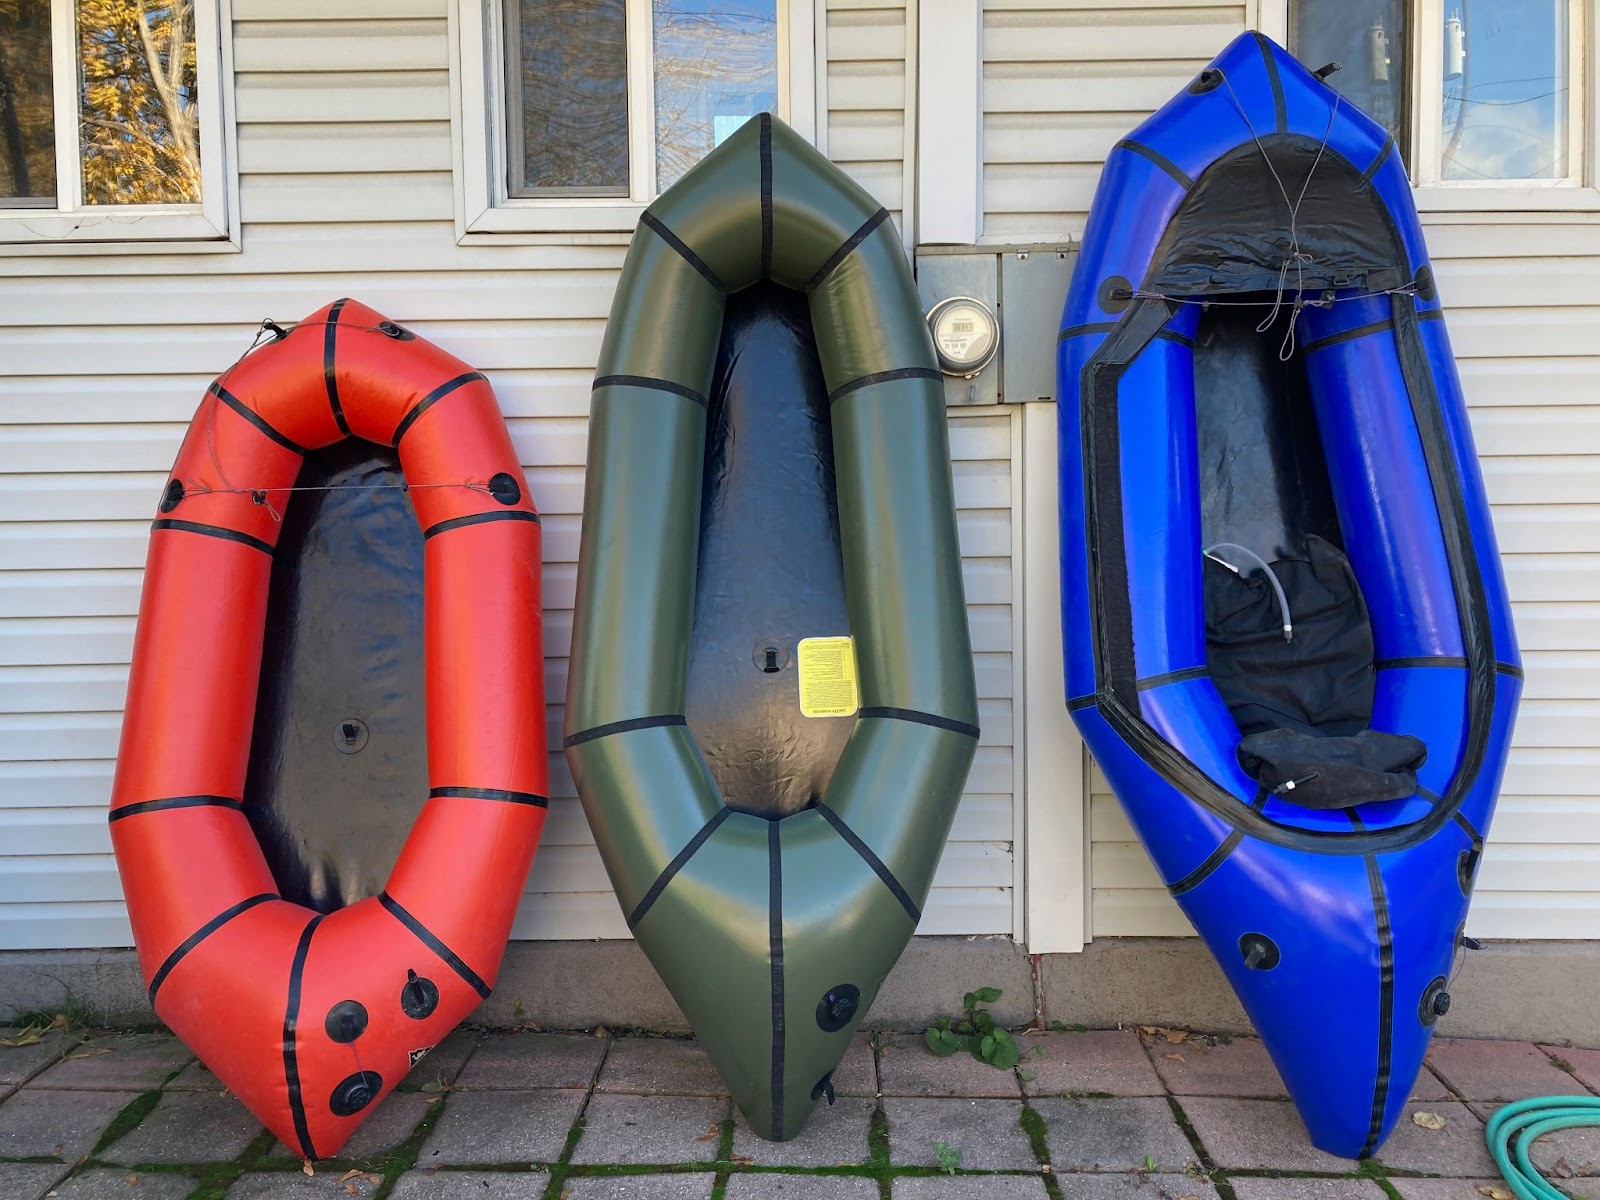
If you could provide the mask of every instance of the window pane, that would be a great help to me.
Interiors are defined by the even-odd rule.
[[[1562,178],[1567,175],[1568,45],[1567,0],[1462,0],[1447,5],[1444,32],[1444,90],[1441,173],[1445,180]]]
[[[1406,115],[1408,88],[1406,53],[1409,36],[1407,0],[1291,0],[1290,49],[1313,70],[1333,61],[1342,65],[1326,82],[1390,130],[1404,156],[1410,157]]]
[[[81,69],[80,132],[84,203],[91,204],[194,203],[201,199],[193,0],[79,0],[77,12]]]
[[[510,130],[511,134],[510,190],[513,196],[573,192],[595,195],[626,195],[628,190],[628,123],[625,0],[522,0],[509,4],[508,51],[512,57],[510,77],[520,82],[511,92]]]
[[[50,206],[55,202],[55,175],[52,68],[49,0],[0,0],[0,206]]]
[[[654,0],[654,40],[657,191],[663,191],[752,115],[777,109],[777,25],[775,0]]]

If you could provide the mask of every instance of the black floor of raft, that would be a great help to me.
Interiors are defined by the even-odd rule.
[[[331,489],[296,491],[286,508],[272,575],[262,667],[245,798],[247,812],[284,898],[326,913],[380,891],[427,796],[423,645],[423,542],[394,451],[353,438],[308,455],[295,486]]]
[[[1205,546],[1225,541],[1246,546],[1267,561],[1300,551],[1308,535],[1317,535],[1342,547],[1342,536],[1302,357],[1297,351],[1286,361],[1279,360],[1291,310],[1285,303],[1268,329],[1256,330],[1272,308],[1272,296],[1229,297],[1230,304],[1207,306],[1200,319],[1195,352],[1195,400],[1198,428],[1202,523]]]
[[[854,723],[854,718],[805,718],[799,709],[795,647],[802,638],[848,634],[828,398],[804,296],[763,283],[729,297],[709,401],[696,594],[685,708],[687,719],[725,802],[732,808],[776,818],[803,809],[822,795]]]

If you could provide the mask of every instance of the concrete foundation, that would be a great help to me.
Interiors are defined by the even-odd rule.
[[[915,938],[884,986],[865,1023],[873,1027],[914,1029],[959,1010],[962,994],[983,985],[1003,989],[995,1017],[1011,1027],[1055,1020],[1097,1028],[1147,1024],[1219,1032],[1249,1032],[1250,1024],[1214,962],[1196,939],[1099,939],[1080,954],[1031,957],[1006,938]],[[1526,1040],[1600,1048],[1600,942],[1492,942],[1466,955],[1450,986],[1454,1004],[1438,1026],[1439,1036]],[[493,996],[474,1017],[491,1028],[527,1022],[551,1029],[629,1028],[686,1033],[682,1014],[634,942],[512,942]],[[0,952],[0,1019],[31,1009],[58,1009],[73,1001],[107,1026],[134,1028],[155,1025],[132,950]]]

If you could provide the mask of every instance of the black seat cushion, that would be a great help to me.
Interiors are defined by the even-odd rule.
[[[1426,759],[1426,744],[1414,737],[1366,729],[1353,736],[1321,736],[1290,729],[1276,729],[1245,736],[1237,750],[1241,766],[1271,792],[1305,808],[1340,809],[1364,803],[1407,798],[1416,792],[1416,771]]]

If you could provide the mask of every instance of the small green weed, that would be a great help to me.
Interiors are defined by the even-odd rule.
[[[963,1156],[962,1149],[950,1146],[946,1141],[942,1140],[935,1144],[935,1158],[937,1169],[948,1175],[953,1175],[961,1167]]]
[[[983,1007],[1000,999],[1002,990],[983,986],[963,996],[963,1016],[959,1018],[942,1018],[925,1030],[925,1042],[932,1053],[944,1058],[966,1050],[975,1058],[999,1069],[1012,1069],[1020,1059],[1020,1053],[1012,1034],[1005,1028],[996,1024],[991,1014]]]
[[[1087,1026],[1081,1023],[1072,1023],[1070,1025],[1059,1020],[1052,1020],[1048,1026],[1048,1031],[1059,1032],[1087,1032]]]
[[[1156,1157],[1150,1154],[1145,1154],[1143,1162],[1143,1168],[1146,1173],[1156,1171],[1158,1164]]]

